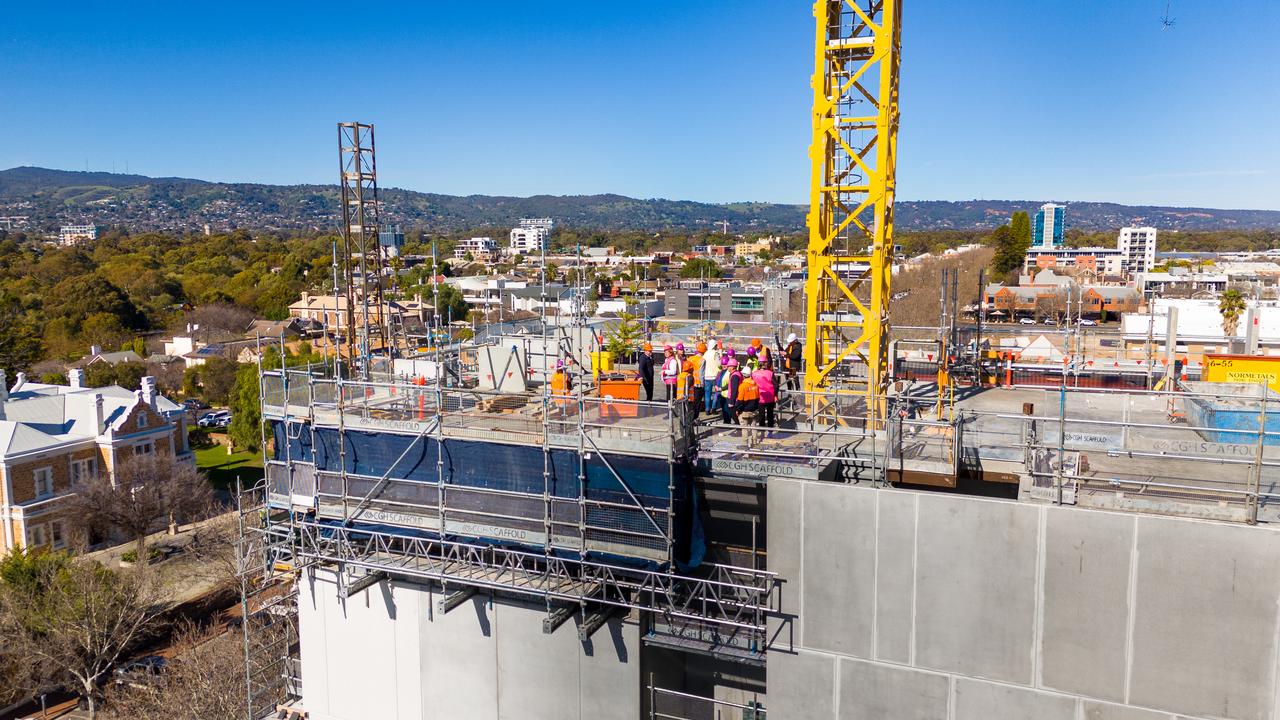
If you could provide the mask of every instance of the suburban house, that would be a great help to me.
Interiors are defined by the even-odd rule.
[[[1132,287],[1109,286],[1086,286],[1083,290],[1081,301],[1082,305],[1080,311],[1082,315],[1091,316],[1101,316],[1104,311],[1109,317],[1118,318],[1124,313],[1135,312],[1139,310],[1142,298],[1138,291]]]
[[[143,357],[131,350],[108,352],[103,352],[101,347],[95,345],[90,348],[89,354],[69,365],[70,369],[81,369],[93,364],[104,362],[112,366],[126,362],[135,362],[140,363],[144,362]]]
[[[104,474],[112,479],[120,461],[129,456],[159,454],[191,461],[184,409],[159,394],[153,377],[144,377],[138,391],[116,386],[89,388],[83,386],[83,370],[73,369],[67,386],[27,382],[23,372],[11,388],[0,369],[0,523],[0,554],[19,548],[63,548],[69,543],[70,524],[66,503],[78,485]]]
[[[299,300],[289,306],[290,316],[316,326],[322,326],[330,333],[343,334],[346,326],[347,300],[345,296],[322,295],[314,295],[304,292]],[[399,318],[401,322],[410,322],[425,323],[432,313],[432,306],[423,300],[421,296],[417,296],[411,300],[401,301],[383,301],[383,314]],[[354,310],[357,315],[357,322],[366,309],[358,303]],[[376,306],[368,309],[371,317],[377,313]]]

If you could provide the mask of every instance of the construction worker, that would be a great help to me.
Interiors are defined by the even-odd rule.
[[[661,370],[661,377],[666,394],[665,399],[669,402],[675,398],[674,388],[677,382],[680,369],[680,361],[676,358],[674,348],[670,345],[664,345],[664,358]]]
[[[749,375],[759,368],[759,363],[757,355],[757,349],[753,346],[749,346],[746,350],[746,359],[743,370],[744,375]]]
[[[644,390],[646,401],[653,401],[654,377],[654,360],[651,343],[645,342],[642,347],[642,351],[637,361],[637,377],[640,381]]]
[[[803,360],[803,350],[800,341],[795,333],[791,333],[787,336],[785,348],[782,348],[783,360],[783,367],[787,380],[787,388],[794,391],[800,389],[798,377]]]
[[[689,361],[692,366],[690,374],[690,382],[692,386],[692,393],[691,397],[693,410],[696,415],[703,412],[704,394],[702,387],[703,381],[701,372],[705,353],[707,349],[706,343],[700,341],[696,347],[696,352],[690,356]]]
[[[719,385],[719,394],[721,398],[721,410],[722,422],[726,424],[738,424],[736,411],[738,391],[743,378],[738,366],[738,361],[731,355],[726,354],[722,360],[723,368],[720,374]]]
[[[759,406],[760,393],[752,375],[743,373],[741,377],[736,395],[735,410],[737,417],[737,422],[744,427],[743,436],[751,441],[758,437],[758,431],[746,429],[756,426]]]
[[[706,350],[703,356],[702,373],[704,396],[704,410],[708,413],[715,413],[720,406],[717,384],[721,373],[721,354],[719,350],[718,343],[715,339],[709,339]]]
[[[556,414],[563,415],[570,401],[567,397],[572,391],[572,380],[569,375],[564,360],[557,360],[554,373],[551,379],[552,409]]]
[[[761,367],[751,374],[759,392],[760,424],[766,427],[776,427],[776,419],[775,414],[777,397],[776,392],[776,380],[771,363],[767,360],[761,363]]]

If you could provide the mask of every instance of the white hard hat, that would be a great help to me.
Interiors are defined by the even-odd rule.
[[[789,344],[799,339],[795,333],[790,333],[787,337],[786,342]]]

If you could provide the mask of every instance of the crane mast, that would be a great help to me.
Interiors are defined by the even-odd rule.
[[[342,264],[346,307],[334,310],[342,313],[346,332],[347,358],[355,365],[360,378],[367,379],[373,355],[378,351],[390,354],[387,310],[383,290],[385,270],[381,249],[378,242],[379,212],[373,125],[356,122],[338,123],[341,190],[343,253]]]
[[[856,391],[866,395],[868,417],[882,418],[889,379],[888,336],[897,132],[899,123],[898,92],[901,0],[816,0],[814,7],[816,31],[813,101],[808,256],[806,288],[805,388],[810,391]]]

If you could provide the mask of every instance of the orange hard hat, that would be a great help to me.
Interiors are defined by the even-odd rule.
[[[645,351],[650,351],[652,350],[652,346],[650,342],[645,342],[641,348]]]
[[[758,338],[753,338],[750,343],[752,347],[759,348],[762,346],[762,341]]]
[[[707,349],[707,346],[705,342],[699,342],[696,347],[699,354],[705,353]]]

